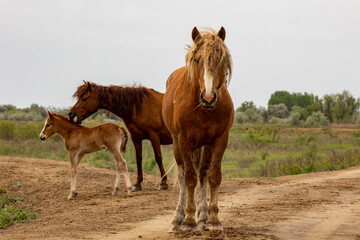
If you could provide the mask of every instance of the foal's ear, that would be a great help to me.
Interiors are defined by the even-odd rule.
[[[51,113],[49,112],[51,111],[47,111],[47,114],[50,119],[53,119],[53,117]]]
[[[225,27],[221,27],[221,28],[218,33],[217,35],[224,41],[225,40],[226,32],[224,28]]]
[[[201,35],[197,28],[195,26],[192,31],[192,40],[196,43],[201,39]]]
[[[88,86],[88,89],[90,93],[92,91],[90,82],[87,82]]]

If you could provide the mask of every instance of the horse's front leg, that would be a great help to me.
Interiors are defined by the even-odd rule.
[[[175,230],[179,230],[181,225],[183,222],[185,215],[185,206],[187,197],[187,193],[185,181],[184,176],[184,165],[181,154],[178,148],[177,140],[178,139],[173,137],[173,150],[175,159],[177,163],[178,168],[177,173],[178,171],[178,181],[180,190],[178,204],[176,210],[176,214],[173,220],[169,229],[169,233]]]
[[[79,155],[78,152],[74,151],[69,151],[70,168],[71,180],[71,187],[69,197],[68,195],[68,200],[73,200],[77,195],[76,185],[77,177],[77,167],[84,155]]]
[[[137,180],[136,184],[132,186],[132,192],[141,191],[142,189],[142,188],[141,184],[143,180],[142,163],[142,140],[134,137],[132,137],[132,140],[135,148],[136,154],[137,173]]]
[[[185,164],[185,182],[187,189],[187,198],[185,210],[185,218],[179,230],[186,231],[190,231],[196,229],[195,213],[196,209],[195,200],[195,188],[197,184],[197,174],[194,166],[193,159],[193,151],[188,147],[185,141],[179,142],[179,147]]]
[[[218,189],[220,185],[222,178],[221,166],[222,158],[226,148],[228,139],[228,134],[224,134],[224,136],[216,141],[213,145],[210,167],[208,171],[208,180],[210,188],[210,199],[208,213],[209,211],[209,217],[206,223],[205,230],[223,230],[222,224],[218,218],[219,207],[218,206]]]

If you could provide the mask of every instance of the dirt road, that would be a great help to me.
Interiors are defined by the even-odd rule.
[[[23,205],[39,215],[36,219],[28,223],[13,225],[0,230],[0,239],[145,239],[306,239],[360,239],[360,166],[339,171],[273,178],[229,179],[223,179],[220,190],[220,217],[225,228],[223,232],[168,233],[167,230],[174,215],[178,194],[172,187],[167,191],[156,191],[159,176],[145,175],[143,190],[130,198],[126,196],[125,188],[116,198],[111,195],[116,173],[112,170],[95,168],[85,164],[80,164],[78,182],[78,196],[76,200],[68,201],[70,182],[68,163],[50,160],[0,156],[0,187],[7,189],[9,195],[22,197]],[[134,182],[137,177],[133,172],[130,176]],[[14,187],[18,180],[22,187]],[[122,178],[122,188],[124,183]]]

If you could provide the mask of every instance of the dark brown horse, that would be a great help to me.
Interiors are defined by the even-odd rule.
[[[218,229],[223,230],[222,225],[218,218],[218,189],[222,180],[221,166],[222,158],[227,145],[230,127],[233,125],[234,109],[232,101],[227,89],[227,84],[231,77],[232,63],[230,54],[224,42],[226,30],[222,27],[218,33],[211,30],[200,33],[195,26],[192,32],[193,43],[186,56],[186,66],[174,71],[170,76],[167,82],[167,89],[164,97],[162,113],[166,125],[172,134],[174,154],[178,167],[178,176],[180,188],[180,195],[175,217],[169,231],[179,228],[183,231],[189,231],[197,227],[200,230],[205,229],[209,230]],[[200,184],[199,192],[201,196],[196,207],[194,198],[195,190],[198,180]],[[207,204],[207,183],[210,187],[210,198],[209,207]]]
[[[162,102],[164,94],[158,92],[152,89],[141,87],[109,86],[103,86],[84,81],[83,85],[79,86],[74,95],[78,100],[74,106],[69,111],[68,115],[71,120],[77,119],[78,124],[99,109],[105,109],[110,111],[122,118],[131,135],[132,140],[135,147],[136,155],[136,159],[138,175],[136,184],[133,186],[132,191],[138,191],[142,189],[141,184],[143,180],[142,163],[142,140],[146,139],[150,140],[154,151],[155,159],[159,167],[162,179],[158,190],[168,190],[167,179],[163,165],[160,145],[172,144],[171,134],[164,124],[161,111],[162,107]]]

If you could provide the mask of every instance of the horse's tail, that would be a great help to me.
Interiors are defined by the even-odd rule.
[[[126,131],[123,127],[120,126],[119,129],[122,139],[121,145],[120,148],[121,153],[124,154],[126,150],[126,146],[128,141],[128,135]]]

